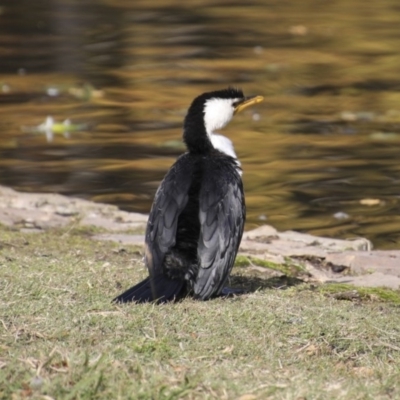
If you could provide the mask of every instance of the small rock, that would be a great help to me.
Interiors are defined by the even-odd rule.
[[[31,389],[36,390],[40,390],[42,387],[44,383],[44,381],[41,377],[37,376],[33,377],[30,383],[30,385]]]

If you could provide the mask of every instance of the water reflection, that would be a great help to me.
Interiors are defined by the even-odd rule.
[[[0,7],[0,182],[21,190],[52,191],[114,203],[131,210],[147,212],[159,180],[182,150],[177,143],[186,109],[193,98],[200,93],[233,84],[241,86],[247,94],[262,94],[267,98],[264,103],[236,118],[224,132],[233,140],[243,165],[248,208],[248,228],[268,221],[280,229],[292,229],[339,237],[368,236],[379,248],[398,248],[400,237],[400,167],[398,161],[400,142],[400,81],[398,77],[400,37],[397,33],[400,20],[400,9],[395,0],[366,4],[360,0],[281,2],[259,0],[243,3],[228,1],[213,2],[201,0],[185,5],[175,0],[126,2],[121,0],[75,2],[68,0],[19,0]],[[87,127],[65,135],[55,133],[51,141],[43,135],[20,129],[42,125],[48,116],[59,122],[69,119],[72,124]]]

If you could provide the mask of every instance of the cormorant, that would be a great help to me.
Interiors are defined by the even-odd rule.
[[[184,120],[183,139],[188,151],[179,157],[163,179],[156,193],[149,217],[145,237],[145,262],[150,276],[114,299],[115,302],[166,302],[176,300],[188,294],[197,299],[205,300],[221,294],[234,263],[241,239],[245,220],[245,203],[241,175],[241,170],[231,140],[214,132],[224,127],[236,113],[263,100],[262,96],[246,98],[241,90],[232,88],[205,93],[194,99]]]

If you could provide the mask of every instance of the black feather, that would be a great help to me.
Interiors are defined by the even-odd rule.
[[[132,287],[120,295],[113,299],[113,302],[120,303],[134,302],[141,303],[150,302],[154,300],[158,303],[163,303],[179,299],[181,297],[184,281],[179,281],[166,279],[164,276],[158,276],[153,279],[147,278],[138,284]]]

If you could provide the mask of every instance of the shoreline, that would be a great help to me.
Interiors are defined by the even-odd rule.
[[[244,233],[236,265],[245,266],[258,272],[263,272],[266,278],[279,275],[287,275],[289,270],[298,277],[306,281],[341,283],[364,287],[387,287],[393,289],[400,289],[400,250],[373,250],[371,242],[366,239],[344,240],[320,237],[292,231],[278,232],[271,226],[265,225]],[[144,232],[147,221],[147,215],[122,211],[116,206],[56,194],[40,193],[23,193],[4,186],[0,186],[0,234],[3,229],[15,230],[27,234],[36,234],[56,229],[66,230],[76,228],[89,230],[90,239],[113,241],[123,245],[143,246]]]

